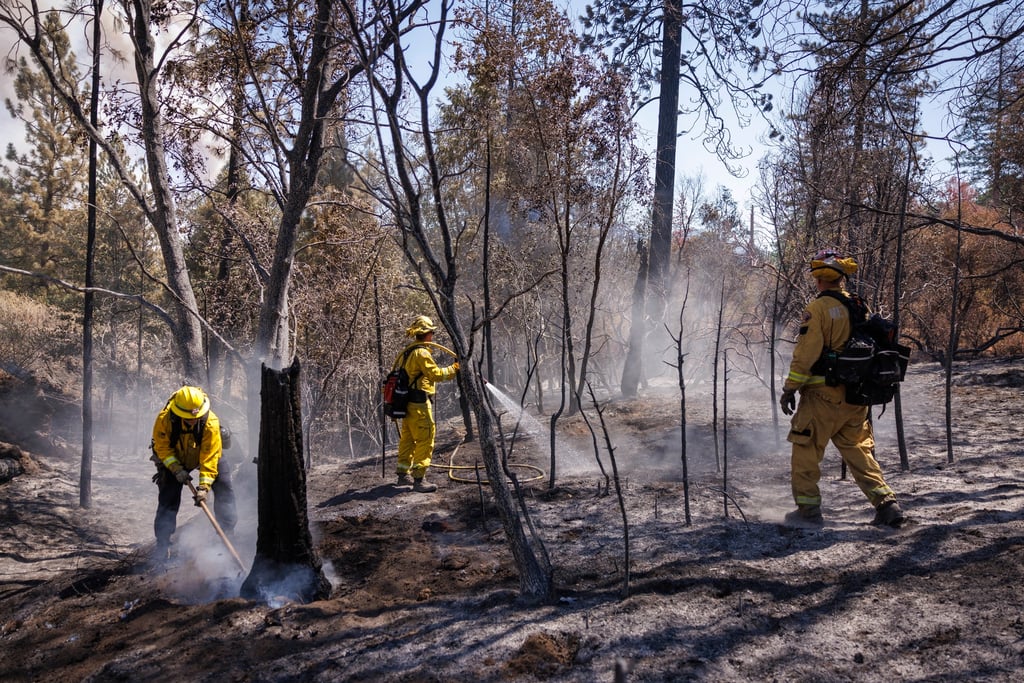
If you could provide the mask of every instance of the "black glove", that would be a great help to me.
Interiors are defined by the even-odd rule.
[[[795,391],[791,390],[784,390],[781,395],[780,400],[780,405],[783,413],[788,416],[794,414],[796,407],[796,402]]]
[[[183,485],[187,484],[190,480],[190,475],[188,471],[183,467],[178,467],[180,468],[173,473],[178,482]]]
[[[195,506],[199,507],[206,502],[207,494],[209,489],[204,485],[200,485],[196,490],[194,497]]]

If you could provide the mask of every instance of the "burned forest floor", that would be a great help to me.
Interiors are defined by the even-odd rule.
[[[842,479],[838,454],[830,447],[823,464],[824,527],[798,530],[781,524],[791,506],[786,425],[773,426],[771,404],[764,387],[731,388],[717,453],[701,387],[690,388],[686,448],[690,500],[684,499],[678,394],[670,386],[649,388],[640,398],[607,402],[603,415],[616,458],[601,449],[599,466],[586,424],[577,417],[561,423],[554,481],[551,487],[548,438],[537,424],[524,420],[510,458],[525,490],[525,506],[550,560],[557,596],[553,603],[530,607],[519,602],[519,581],[489,490],[476,484],[477,445],[462,442],[458,422],[441,424],[431,477],[440,491],[426,495],[393,486],[394,449],[354,459],[320,458],[308,472],[308,508],[312,532],[333,588],[329,599],[298,605],[279,595],[256,601],[237,598],[243,575],[200,512],[184,500],[172,559],[163,565],[150,562],[156,489],[144,454],[112,451],[96,454],[90,509],[79,508],[78,460],[70,454],[32,455],[35,468],[0,485],[0,680],[6,681],[394,681],[613,681],[677,681],[1018,681],[1024,676],[1024,430],[1018,416],[1024,392],[1024,359],[957,364],[951,403],[953,462],[948,457],[942,368],[933,364],[912,365],[901,399],[909,470],[901,469],[892,406],[876,418],[878,458],[910,519],[901,530],[873,527],[871,508],[851,479]],[[255,545],[255,506],[239,485],[241,523],[234,540],[245,563],[251,563]]]

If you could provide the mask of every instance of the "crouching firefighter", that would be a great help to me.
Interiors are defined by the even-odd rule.
[[[857,484],[876,511],[873,524],[897,527],[904,523],[905,517],[874,456],[874,442],[872,426],[868,418],[869,406],[847,404],[845,385],[828,386],[819,359],[829,352],[841,352],[851,334],[852,326],[847,306],[827,292],[833,292],[849,298],[842,285],[844,278],[856,272],[857,264],[853,258],[842,258],[833,250],[818,252],[811,261],[810,271],[819,293],[806,307],[800,327],[798,339],[780,400],[781,409],[785,415],[792,415],[791,429],[787,438],[792,444],[791,467],[792,494],[798,508],[786,515],[786,523],[822,525],[823,521],[819,486],[820,465],[829,440],[837,447]],[[794,394],[800,390],[799,408]]]
[[[226,446],[222,437],[219,420],[211,409],[207,395],[198,387],[182,386],[170,399],[157,416],[154,424],[151,443],[152,459],[158,468],[153,480],[158,486],[158,504],[154,522],[157,558],[164,559],[169,554],[170,539],[175,530],[183,487],[191,480],[191,472],[198,471],[198,483],[194,497],[196,507],[206,501],[209,491],[213,492],[214,514],[224,532],[229,535],[233,532],[237,518],[230,468],[221,455]]]

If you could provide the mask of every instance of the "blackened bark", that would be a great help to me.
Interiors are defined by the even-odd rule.
[[[322,570],[322,562],[313,543],[307,514],[306,479],[303,456],[302,420],[299,377],[300,366],[297,358],[288,369],[282,370],[262,367],[261,410],[258,467],[258,532],[256,554],[251,572],[242,584],[240,593],[243,598],[272,601],[279,599],[304,603],[329,598],[331,587]]]
[[[620,386],[623,397],[634,397],[645,378],[644,361],[644,342],[653,325],[660,324],[665,314],[668,285],[668,261],[671,253],[672,211],[674,199],[676,143],[678,127],[678,110],[681,56],[681,35],[683,20],[681,0],[666,0],[662,24],[662,48],[658,123],[656,141],[655,190],[652,212],[652,220],[647,263],[641,263],[635,286],[629,345]],[[638,296],[646,303],[646,311],[639,308]]]
[[[662,50],[658,123],[656,145],[655,186],[650,243],[649,269],[646,296],[657,300],[653,310],[663,316],[664,310],[663,300],[667,294],[668,263],[671,252],[672,222],[672,212],[674,201],[679,90],[681,63],[681,38],[683,22],[682,0],[666,0],[664,7],[662,34]]]
[[[643,378],[643,358],[644,340],[646,333],[645,301],[648,272],[648,244],[641,240],[638,244],[639,263],[637,277],[634,284],[632,299],[632,318],[629,343],[623,369],[623,373],[620,388],[623,397],[635,397]]]

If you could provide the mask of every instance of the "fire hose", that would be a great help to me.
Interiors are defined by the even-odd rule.
[[[478,473],[482,465],[478,463],[473,465],[453,465],[455,456],[461,446],[466,441],[463,440],[458,443],[449,456],[449,461],[447,465],[440,465],[435,463],[431,463],[430,468],[444,469],[448,470],[448,478],[452,481],[464,483],[475,483],[486,484],[490,481],[486,478],[481,479],[475,478],[471,479],[454,475],[456,470],[473,470]],[[522,483],[543,479],[546,476],[544,470],[529,464],[512,462],[508,462],[504,464],[508,468],[521,468],[529,470],[535,474],[528,478],[518,480]]]
[[[440,344],[434,342],[428,341],[417,341],[407,346],[406,350],[415,346],[424,345],[434,347],[447,353],[453,357],[453,358],[457,358],[457,354],[452,350]]]
[[[197,505],[202,508],[217,533],[244,574],[248,571],[232,544],[225,533],[220,526],[215,517],[207,505],[205,501],[197,501]],[[187,484],[194,498],[197,494],[197,490],[190,479]]]

